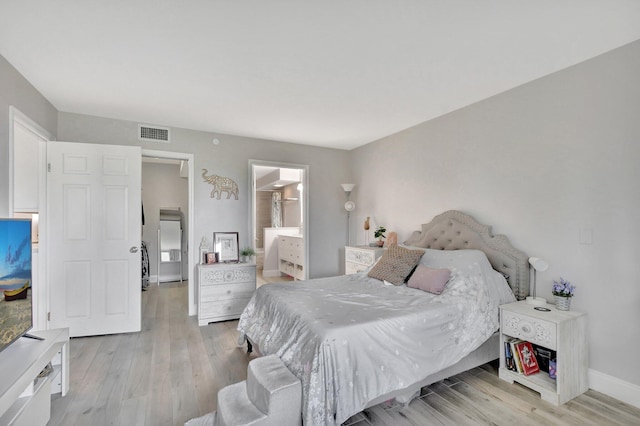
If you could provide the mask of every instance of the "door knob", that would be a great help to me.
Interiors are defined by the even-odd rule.
[[[129,253],[137,253],[138,249],[138,247],[136,246],[132,246],[129,251],[131,252]]]

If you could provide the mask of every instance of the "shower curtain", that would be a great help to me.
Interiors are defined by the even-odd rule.
[[[282,204],[281,199],[282,193],[276,191],[272,193],[271,216],[271,227],[277,228],[282,227]]]

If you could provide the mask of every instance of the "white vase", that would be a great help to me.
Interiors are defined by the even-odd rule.
[[[566,311],[570,311],[571,297],[557,296],[556,294],[555,298],[556,304],[556,308],[559,310]]]

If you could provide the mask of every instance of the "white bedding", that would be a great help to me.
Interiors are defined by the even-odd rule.
[[[267,284],[257,290],[240,318],[238,330],[259,346],[262,355],[277,354],[303,383],[303,419],[305,424],[324,425],[339,424],[364,408],[368,402],[379,396],[403,388],[455,363],[481,345],[498,327],[498,305],[516,301],[503,276],[494,271],[483,253],[476,250],[443,251],[427,250],[420,263],[430,267],[449,268],[453,275],[441,296],[402,286],[388,286],[378,280],[366,277],[366,273],[290,283]]]

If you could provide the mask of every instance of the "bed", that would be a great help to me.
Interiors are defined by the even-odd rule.
[[[276,354],[301,381],[303,389],[303,422],[309,425],[339,424],[363,409],[392,398],[406,402],[423,386],[477,366],[499,357],[498,330],[498,306],[528,295],[528,256],[513,247],[505,236],[491,234],[490,229],[460,211],[448,211],[436,217],[404,241],[405,251],[425,250],[419,261],[419,267],[450,270],[450,277],[442,294],[437,295],[404,285],[392,285],[369,276],[367,270],[358,274],[296,282],[264,285],[257,290],[241,316],[238,326],[241,336],[257,347],[262,355]]]

